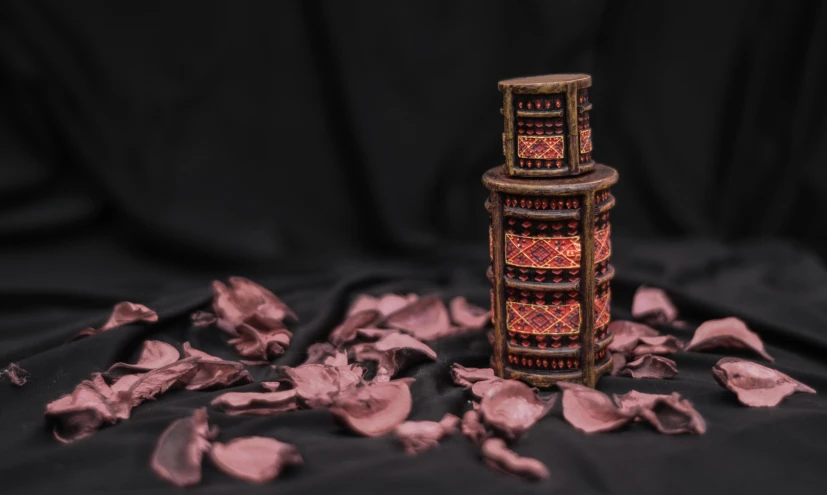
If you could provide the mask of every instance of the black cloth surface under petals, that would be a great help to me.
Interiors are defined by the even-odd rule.
[[[118,361],[133,361],[145,339],[184,343],[219,357],[237,359],[221,330],[193,327],[189,315],[209,305],[211,280],[243,275],[272,290],[298,313],[292,344],[275,364],[298,365],[310,344],[326,339],[356,294],[394,291],[461,295],[478,305],[488,304],[485,193],[479,176],[502,160],[499,78],[555,72],[591,72],[595,158],[620,170],[613,213],[613,318],[628,318],[634,289],[643,284],[667,288],[689,328],[659,328],[688,341],[695,325],[707,319],[737,315],[762,337],[778,369],[820,392],[792,396],[775,409],[747,409],[713,380],[711,369],[724,353],[676,353],[679,374],[673,381],[604,377],[597,387],[605,393],[678,393],[692,401],[709,425],[706,436],[667,437],[638,424],[615,433],[587,436],[562,421],[559,405],[513,447],[518,454],[539,459],[552,471],[550,481],[532,485],[485,468],[475,447],[459,434],[412,458],[393,437],[359,438],[334,425],[326,410],[295,411],[272,417],[231,417],[207,408],[222,443],[241,436],[270,436],[297,446],[306,463],[270,484],[255,487],[230,479],[205,460],[203,481],[187,493],[386,493],[757,494],[810,493],[827,481],[827,269],[824,264],[827,199],[827,111],[827,9],[819,2],[730,1],[726,2],[492,1],[388,1],[167,2],[161,10],[145,2],[8,0],[0,4],[0,369],[13,361],[31,373],[23,388],[0,382],[0,494],[183,493],[151,474],[149,460],[159,433],[223,391],[174,391],[136,408],[130,419],[68,446],[56,442],[42,416],[46,404]],[[412,368],[413,420],[434,420],[469,408],[467,393],[452,384],[449,365],[486,366],[491,347],[480,333],[433,342],[439,360]],[[132,325],[69,343],[81,329],[100,326],[119,301],[141,302],[159,313],[159,323]],[[248,367],[257,382],[231,390],[256,390],[270,375],[266,367]]]

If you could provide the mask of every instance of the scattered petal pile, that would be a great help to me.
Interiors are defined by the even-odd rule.
[[[122,302],[115,305],[111,316],[103,326],[97,329],[90,327],[83,330],[73,338],[77,339],[93,335],[117,328],[121,326],[137,322],[143,322],[154,323],[158,321],[158,316],[156,312],[143,305],[129,302]]]
[[[0,379],[6,377],[10,383],[18,387],[21,387],[26,384],[29,375],[29,372],[19,366],[15,363],[10,363],[9,366],[4,369],[0,369]]]
[[[776,406],[787,397],[797,392],[813,394],[817,392],[812,388],[780,372],[753,362],[741,359],[728,357],[717,362],[712,371],[715,379],[719,384],[737,394],[738,399],[742,404],[752,407],[772,407]]]
[[[628,321],[615,321],[609,324],[615,339],[608,345],[613,354],[613,364],[612,375],[623,375],[635,378],[650,378],[661,379],[674,377],[678,372],[675,361],[661,356],[675,353],[683,347],[683,343],[672,335],[662,335],[656,330],[644,324]]]
[[[772,363],[775,359],[766,352],[762,341],[758,335],[750,330],[742,320],[732,317],[704,322],[697,328],[692,339],[685,349],[689,351],[700,351],[719,348],[747,349],[759,355]]]

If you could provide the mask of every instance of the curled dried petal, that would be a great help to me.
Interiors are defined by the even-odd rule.
[[[655,401],[659,398],[669,397],[669,394],[654,394],[644,393],[633,390],[623,395],[613,395],[614,402],[619,408],[628,409],[633,409],[637,407],[649,409],[654,408]]]
[[[196,373],[186,386],[187,390],[204,390],[212,388],[222,388],[237,384],[249,383],[253,381],[251,375],[244,368],[243,364],[235,361],[227,361],[193,348],[187,341],[183,346],[185,357],[197,357],[199,360]]]
[[[158,321],[158,316],[156,312],[143,305],[129,302],[122,302],[114,305],[112,313],[106,323],[98,329],[90,328],[85,329],[78,334],[75,339],[104,332],[125,325],[137,322],[143,322],[154,323]]]
[[[97,382],[93,381],[85,381],[78,385],[71,394],[67,394],[48,404],[45,413],[45,417],[54,424],[53,432],[56,439],[64,443],[68,443],[88,437],[103,426],[116,423],[118,419],[116,411],[104,395],[97,389],[100,384],[106,386],[102,379]]]
[[[153,340],[148,340],[143,343],[141,352],[137,362],[133,364],[120,362],[113,365],[106,371],[105,376],[110,379],[134,372],[144,372],[159,368],[176,362],[180,358],[180,354],[175,347],[165,342]]]
[[[713,375],[719,384],[735,393],[742,404],[752,407],[772,407],[776,406],[787,397],[796,392],[807,393],[817,393],[814,389],[776,370],[742,359],[728,357],[719,360],[713,368]]]
[[[16,364],[17,363],[10,363],[7,368],[0,370],[0,378],[5,376],[10,382],[12,384],[18,387],[21,387],[26,384],[28,377],[30,373]]]
[[[545,465],[536,459],[519,456],[508,448],[504,440],[497,438],[489,438],[482,446],[482,452],[483,458],[486,464],[495,469],[529,480],[540,480],[549,478],[550,475]]]
[[[266,392],[228,392],[217,397],[211,402],[212,406],[222,410],[226,413],[232,415],[246,414],[251,415],[270,415],[294,410],[298,408],[296,390],[291,389],[282,391]]]
[[[303,364],[321,364],[338,367],[344,367],[348,365],[347,352],[336,348],[331,344],[327,342],[323,342],[310,345],[307,352],[308,356]]]
[[[378,370],[384,368],[389,376],[394,376],[410,366],[425,360],[436,360],[436,354],[429,346],[410,336],[398,332],[394,332],[385,336],[378,341],[370,343],[358,344],[351,347],[351,352],[354,359],[359,362],[366,361],[376,361]]]
[[[674,393],[670,395],[657,395],[641,402],[645,403],[646,407],[640,407],[637,411],[638,417],[648,422],[658,431],[665,434],[704,434],[706,430],[706,423],[689,401],[681,398],[679,394]]]
[[[519,437],[548,412],[554,404],[557,398],[556,394],[546,398],[539,398],[536,391],[525,384],[515,380],[506,380],[498,386],[488,391],[482,398],[480,405],[480,412],[485,423],[498,431],[509,440]]]
[[[129,388],[127,392],[130,397],[132,407],[135,407],[144,401],[155,397],[174,387],[182,387],[189,383],[197,373],[200,359],[196,357],[189,357],[156,369],[139,376]]]
[[[358,366],[340,368],[318,364],[305,364],[294,368],[288,367],[276,367],[277,371],[287,377],[288,381],[292,384],[300,402],[307,407],[311,408],[328,407],[339,393],[354,387],[361,382],[363,369]]]
[[[476,408],[466,412],[463,416],[461,423],[461,430],[463,434],[477,446],[481,446],[485,440],[489,437],[489,435],[483,422],[480,412]]]
[[[476,329],[481,329],[491,320],[491,311],[469,303],[465,297],[455,297],[449,303],[449,309],[451,318],[456,325],[467,328]]]
[[[253,436],[234,439],[226,444],[214,443],[210,452],[210,458],[219,470],[232,477],[252,483],[264,483],[276,479],[285,468],[303,464],[303,459],[295,446],[266,437]]]
[[[406,419],[411,410],[412,402],[411,394],[409,389],[410,379],[396,380],[353,389],[339,395],[330,410],[334,417],[347,426],[352,431],[364,436],[381,436],[391,431]]]
[[[610,373],[611,376],[615,376],[619,375],[626,366],[627,360],[624,354],[619,352],[613,352],[612,355],[613,362],[612,369]]]
[[[205,407],[195,411],[192,416],[179,419],[171,423],[161,435],[157,443],[151,459],[151,467],[158,476],[178,487],[184,487],[197,484],[201,479],[201,466],[203,455],[209,448],[211,439],[215,437],[216,431],[209,428],[207,421],[207,415]]]
[[[604,432],[619,428],[635,418],[637,412],[617,408],[612,402],[610,398],[603,393],[580,384],[560,382],[556,385],[564,391],[562,401],[564,418],[574,427],[586,433]]]
[[[357,330],[363,328],[371,326],[381,318],[381,313],[375,309],[368,309],[353,314],[347,317],[344,322],[334,329],[329,336],[330,343],[337,347],[339,347],[355,339],[357,335]]]
[[[660,335],[658,331],[644,324],[628,321],[619,320],[611,322],[609,327],[614,336],[613,341],[609,344],[609,349],[614,353],[631,354],[640,341],[640,337],[656,337]]]
[[[232,335],[236,335],[236,327],[256,317],[261,321],[273,323],[281,323],[286,319],[298,320],[296,314],[284,303],[270,291],[255,283],[243,277],[230,277],[228,286],[219,281],[213,281],[213,309],[217,317],[218,326]]]
[[[450,414],[446,414],[441,421],[437,422],[433,421],[406,421],[398,425],[395,429],[395,435],[403,445],[406,452],[410,454],[417,454],[429,449],[438,445],[440,439],[447,435],[452,435],[460,418]]]
[[[637,290],[634,296],[632,306],[632,314],[634,318],[649,321],[655,324],[667,324],[673,321],[677,318],[678,313],[677,309],[663,289],[641,286]]]
[[[385,323],[389,327],[404,331],[423,341],[435,340],[449,334],[452,330],[451,320],[447,309],[443,301],[440,297],[433,295],[421,298],[416,301],[401,308],[387,316]]]
[[[644,378],[659,379],[672,378],[678,374],[675,361],[661,356],[647,354],[627,364],[621,374],[638,379]]]
[[[260,329],[253,326],[248,323],[243,323],[235,327],[237,337],[228,341],[229,344],[233,345],[240,356],[257,360],[265,361],[275,356],[283,354],[291,339],[292,333],[285,328]]]
[[[478,381],[472,384],[471,389],[472,394],[478,399],[481,399],[491,391],[498,388],[508,381],[504,379],[495,377],[490,379]]]
[[[471,387],[474,383],[495,378],[494,371],[492,368],[477,368],[465,367],[457,363],[454,363],[451,370],[451,375],[454,382],[458,385],[465,387]]]
[[[217,321],[216,315],[213,313],[205,311],[195,311],[191,316],[192,324],[197,327],[208,327],[216,323]]]
[[[691,341],[686,347],[685,351],[699,351],[718,348],[748,349],[771,362],[775,359],[765,351],[764,345],[760,337],[749,329],[743,321],[737,318],[731,317],[725,319],[710,320],[700,325],[696,330]]]
[[[672,354],[683,348],[683,343],[678,339],[671,335],[664,335],[655,337],[639,337],[637,346],[633,350],[634,356],[641,356],[649,354],[661,355]]]

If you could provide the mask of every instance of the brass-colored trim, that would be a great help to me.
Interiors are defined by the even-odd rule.
[[[563,116],[563,109],[547,110],[524,110],[518,109],[516,112],[517,117],[534,118],[552,118],[559,117]]]
[[[493,278],[495,325],[493,351],[493,366],[497,376],[503,376],[506,359],[506,337],[507,333],[506,320],[504,273],[505,259],[505,238],[502,234],[503,228],[502,196],[492,192],[490,208],[492,220],[492,230],[496,234],[492,236],[493,248],[493,271],[501,275]]]
[[[595,217],[595,198],[593,193],[584,194],[581,202],[583,209],[583,220],[581,224],[581,273],[585,275],[581,278],[579,295],[581,302],[580,320],[581,330],[581,352],[580,365],[583,372],[584,385],[593,388],[596,383],[595,369],[594,314],[595,290],[594,263],[595,250],[594,239]]]
[[[578,120],[577,103],[577,87],[573,84],[568,84],[566,88],[566,130],[568,154],[567,156],[568,168],[573,175],[577,175],[581,173]]]

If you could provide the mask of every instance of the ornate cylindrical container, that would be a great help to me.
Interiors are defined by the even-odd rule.
[[[592,81],[588,75],[557,75],[501,81],[500,87],[504,97],[503,110],[505,129],[503,139],[506,164],[488,171],[482,179],[491,194],[485,205],[491,215],[490,242],[493,317],[494,323],[492,364],[498,376],[523,380],[535,386],[546,387],[558,381],[580,382],[592,388],[600,376],[611,368],[611,357],[607,349],[612,337],[608,326],[610,319],[610,281],[615,271],[609,263],[611,251],[609,213],[615,201],[609,189],[619,178],[615,169],[593,162],[591,158],[591,131],[588,120],[590,106],[586,92]]]

